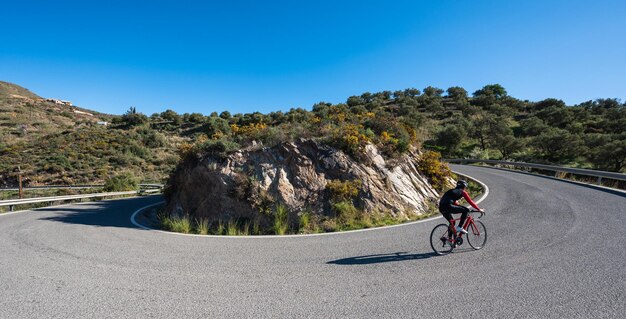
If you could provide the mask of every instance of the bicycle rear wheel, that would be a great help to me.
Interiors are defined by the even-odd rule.
[[[474,220],[474,223],[470,225],[467,230],[468,231],[467,235],[467,240],[469,244],[473,249],[478,250],[484,247],[486,243],[487,239],[487,233],[485,225],[480,221]]]
[[[433,229],[431,233],[430,238],[431,247],[436,254],[442,255],[446,254],[452,251],[453,247],[449,239],[451,235],[449,229],[448,225],[444,224],[439,224]]]

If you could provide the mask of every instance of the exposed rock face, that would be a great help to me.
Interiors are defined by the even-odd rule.
[[[301,140],[294,143],[283,143],[271,148],[264,148],[259,150],[239,151],[230,155],[222,161],[211,158],[204,158],[193,167],[180,168],[172,177],[169,183],[171,187],[168,206],[169,211],[176,214],[184,212],[196,217],[209,219],[250,218],[256,215],[266,204],[279,202],[285,204],[292,213],[307,209],[319,214],[330,214],[326,184],[331,180],[361,180],[362,186],[355,204],[367,211],[388,212],[396,216],[408,213],[419,214],[425,212],[428,206],[428,201],[436,198],[438,194],[419,171],[416,165],[417,153],[411,152],[390,162],[385,160],[373,145],[367,145],[365,159],[357,162],[342,152],[329,146],[320,144],[312,140]]]

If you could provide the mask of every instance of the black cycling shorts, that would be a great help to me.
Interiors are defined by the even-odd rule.
[[[464,214],[461,218],[463,221],[467,215],[470,211],[470,209],[466,207],[457,205],[447,205],[445,206],[441,206],[440,205],[439,210],[444,217],[448,221],[449,221],[455,218],[451,215],[454,214]]]

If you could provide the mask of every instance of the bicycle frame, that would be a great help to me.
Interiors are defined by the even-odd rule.
[[[479,236],[480,232],[476,226],[475,227],[474,218],[470,215],[472,214],[468,214],[468,215],[463,226],[463,228],[469,232],[470,228],[469,228],[471,225],[471,230],[474,235]],[[457,221],[460,221],[460,218],[449,220],[450,224],[449,228],[451,229],[453,236],[453,238],[457,238],[458,236],[455,225]],[[474,214],[474,211],[469,212]]]

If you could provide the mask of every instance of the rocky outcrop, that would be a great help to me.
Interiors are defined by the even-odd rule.
[[[366,211],[387,212],[395,216],[424,213],[428,208],[428,202],[439,196],[420,172],[416,164],[419,153],[412,151],[391,161],[383,158],[374,145],[366,145],[364,158],[356,161],[341,151],[312,140],[300,140],[296,142],[283,143],[271,148],[237,151],[222,159],[208,157],[182,165],[170,178],[167,209],[174,214],[187,213],[197,218],[206,218],[211,220],[237,218],[253,218],[277,203],[282,203],[292,212],[307,210],[317,214],[331,215],[327,183],[332,180],[361,180],[361,185],[358,197],[353,204]]]

